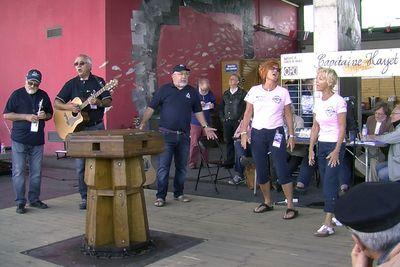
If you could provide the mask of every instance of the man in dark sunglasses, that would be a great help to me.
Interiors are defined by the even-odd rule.
[[[54,104],[55,109],[60,110],[70,111],[80,116],[81,112],[87,114],[88,120],[81,122],[75,131],[87,131],[104,130],[105,128],[103,121],[104,112],[105,108],[111,106],[112,100],[109,90],[106,90],[98,96],[94,98],[94,94],[105,86],[105,82],[103,78],[96,76],[91,73],[92,67],[92,59],[87,55],[82,54],[77,56],[73,64],[78,75],[65,83],[63,87],[56,97]],[[76,159],[76,166],[79,185],[79,190],[82,200],[79,206],[80,209],[86,209],[87,195],[87,187],[84,181],[84,177],[85,163],[84,159]],[[81,105],[76,102],[75,98],[79,98],[81,102],[88,100],[89,104],[85,108],[81,110]]]
[[[47,93],[39,88],[43,76],[39,70],[33,69],[27,73],[24,87],[18,89],[13,92],[8,100],[3,113],[3,118],[13,122],[11,136],[12,158],[12,182],[15,195],[16,195],[17,213],[22,214],[26,212],[25,181],[24,173],[27,160],[29,165],[29,188],[28,199],[31,207],[45,209],[49,207],[39,199],[40,195],[41,181],[41,173],[43,154],[45,121],[52,118],[53,111],[49,97]]]

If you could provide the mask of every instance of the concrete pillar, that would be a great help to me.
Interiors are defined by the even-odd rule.
[[[314,52],[331,51],[356,50],[360,49],[361,37],[361,30],[356,7],[356,2],[359,6],[359,0],[313,0],[314,8]]]

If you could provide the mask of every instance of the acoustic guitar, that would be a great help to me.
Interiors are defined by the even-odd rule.
[[[58,110],[56,109],[54,113],[54,119],[56,130],[61,139],[64,140],[69,133],[75,132],[79,128],[78,126],[83,122],[87,120],[87,115],[83,112],[78,113],[74,113],[68,110]],[[106,91],[109,91],[115,88],[118,84],[118,80],[114,79],[110,81],[98,91],[93,94],[92,97],[96,98]],[[83,102],[79,97],[75,97],[70,103],[74,104],[79,105],[79,109],[82,110],[89,105],[89,100],[87,99]]]

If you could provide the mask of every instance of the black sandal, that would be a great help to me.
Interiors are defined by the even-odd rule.
[[[298,211],[290,208],[289,208],[287,209],[286,209],[284,217],[281,217],[285,220],[290,220],[296,218],[298,215],[299,214]],[[285,217],[291,212],[293,213],[293,216],[289,217]]]
[[[262,213],[266,212],[271,211],[273,210],[273,206],[270,206],[264,203],[261,203],[258,207],[253,210],[254,213]]]

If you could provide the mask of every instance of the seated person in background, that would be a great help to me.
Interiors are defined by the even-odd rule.
[[[369,116],[366,123],[368,131],[367,134],[370,135],[381,135],[388,132],[392,131],[393,129],[389,115],[389,111],[387,103],[383,102],[378,102],[376,106],[374,115]],[[382,152],[380,148],[369,148],[369,160],[370,172],[371,181],[379,181],[376,170],[377,163],[385,161],[385,156]],[[355,167],[361,174],[365,175],[365,168],[364,164],[358,161],[355,161]],[[359,157],[365,164],[365,153]]]
[[[241,145],[241,141],[240,137],[241,135],[240,130],[242,125],[242,121],[241,121],[233,136],[234,141],[235,155],[235,160],[234,169],[236,173],[236,175],[227,182],[232,185],[237,185],[243,183],[245,180],[244,175],[245,167],[251,160],[248,158],[251,157],[251,146],[247,146],[245,150]],[[249,137],[250,140],[251,137],[251,121],[246,132]]]
[[[400,266],[400,198],[398,197],[400,190],[400,183],[393,183],[389,182],[379,183],[363,183],[358,185],[353,188],[345,195],[337,200],[335,211],[336,218],[344,225],[348,227],[352,235],[354,242],[354,246],[351,253],[352,267],[364,267],[375,266],[373,261],[376,260],[376,266],[386,267],[393,266],[391,267]]]
[[[389,181],[400,181],[400,124],[400,105],[397,105],[393,110],[390,116],[390,119],[394,127],[394,131],[386,134],[380,135],[372,135],[368,137],[370,140],[374,140],[390,144],[388,155],[388,161],[379,163],[376,166],[376,170],[379,180]]]
[[[198,81],[198,94],[201,104],[203,112],[207,125],[211,125],[211,111],[214,107],[216,100],[215,96],[213,94],[210,90],[210,84],[208,78],[200,78]],[[194,113],[192,113],[190,135],[190,141],[189,158],[188,163],[190,169],[196,169],[199,158],[199,152],[198,141],[204,134],[203,128],[197,119]]]

